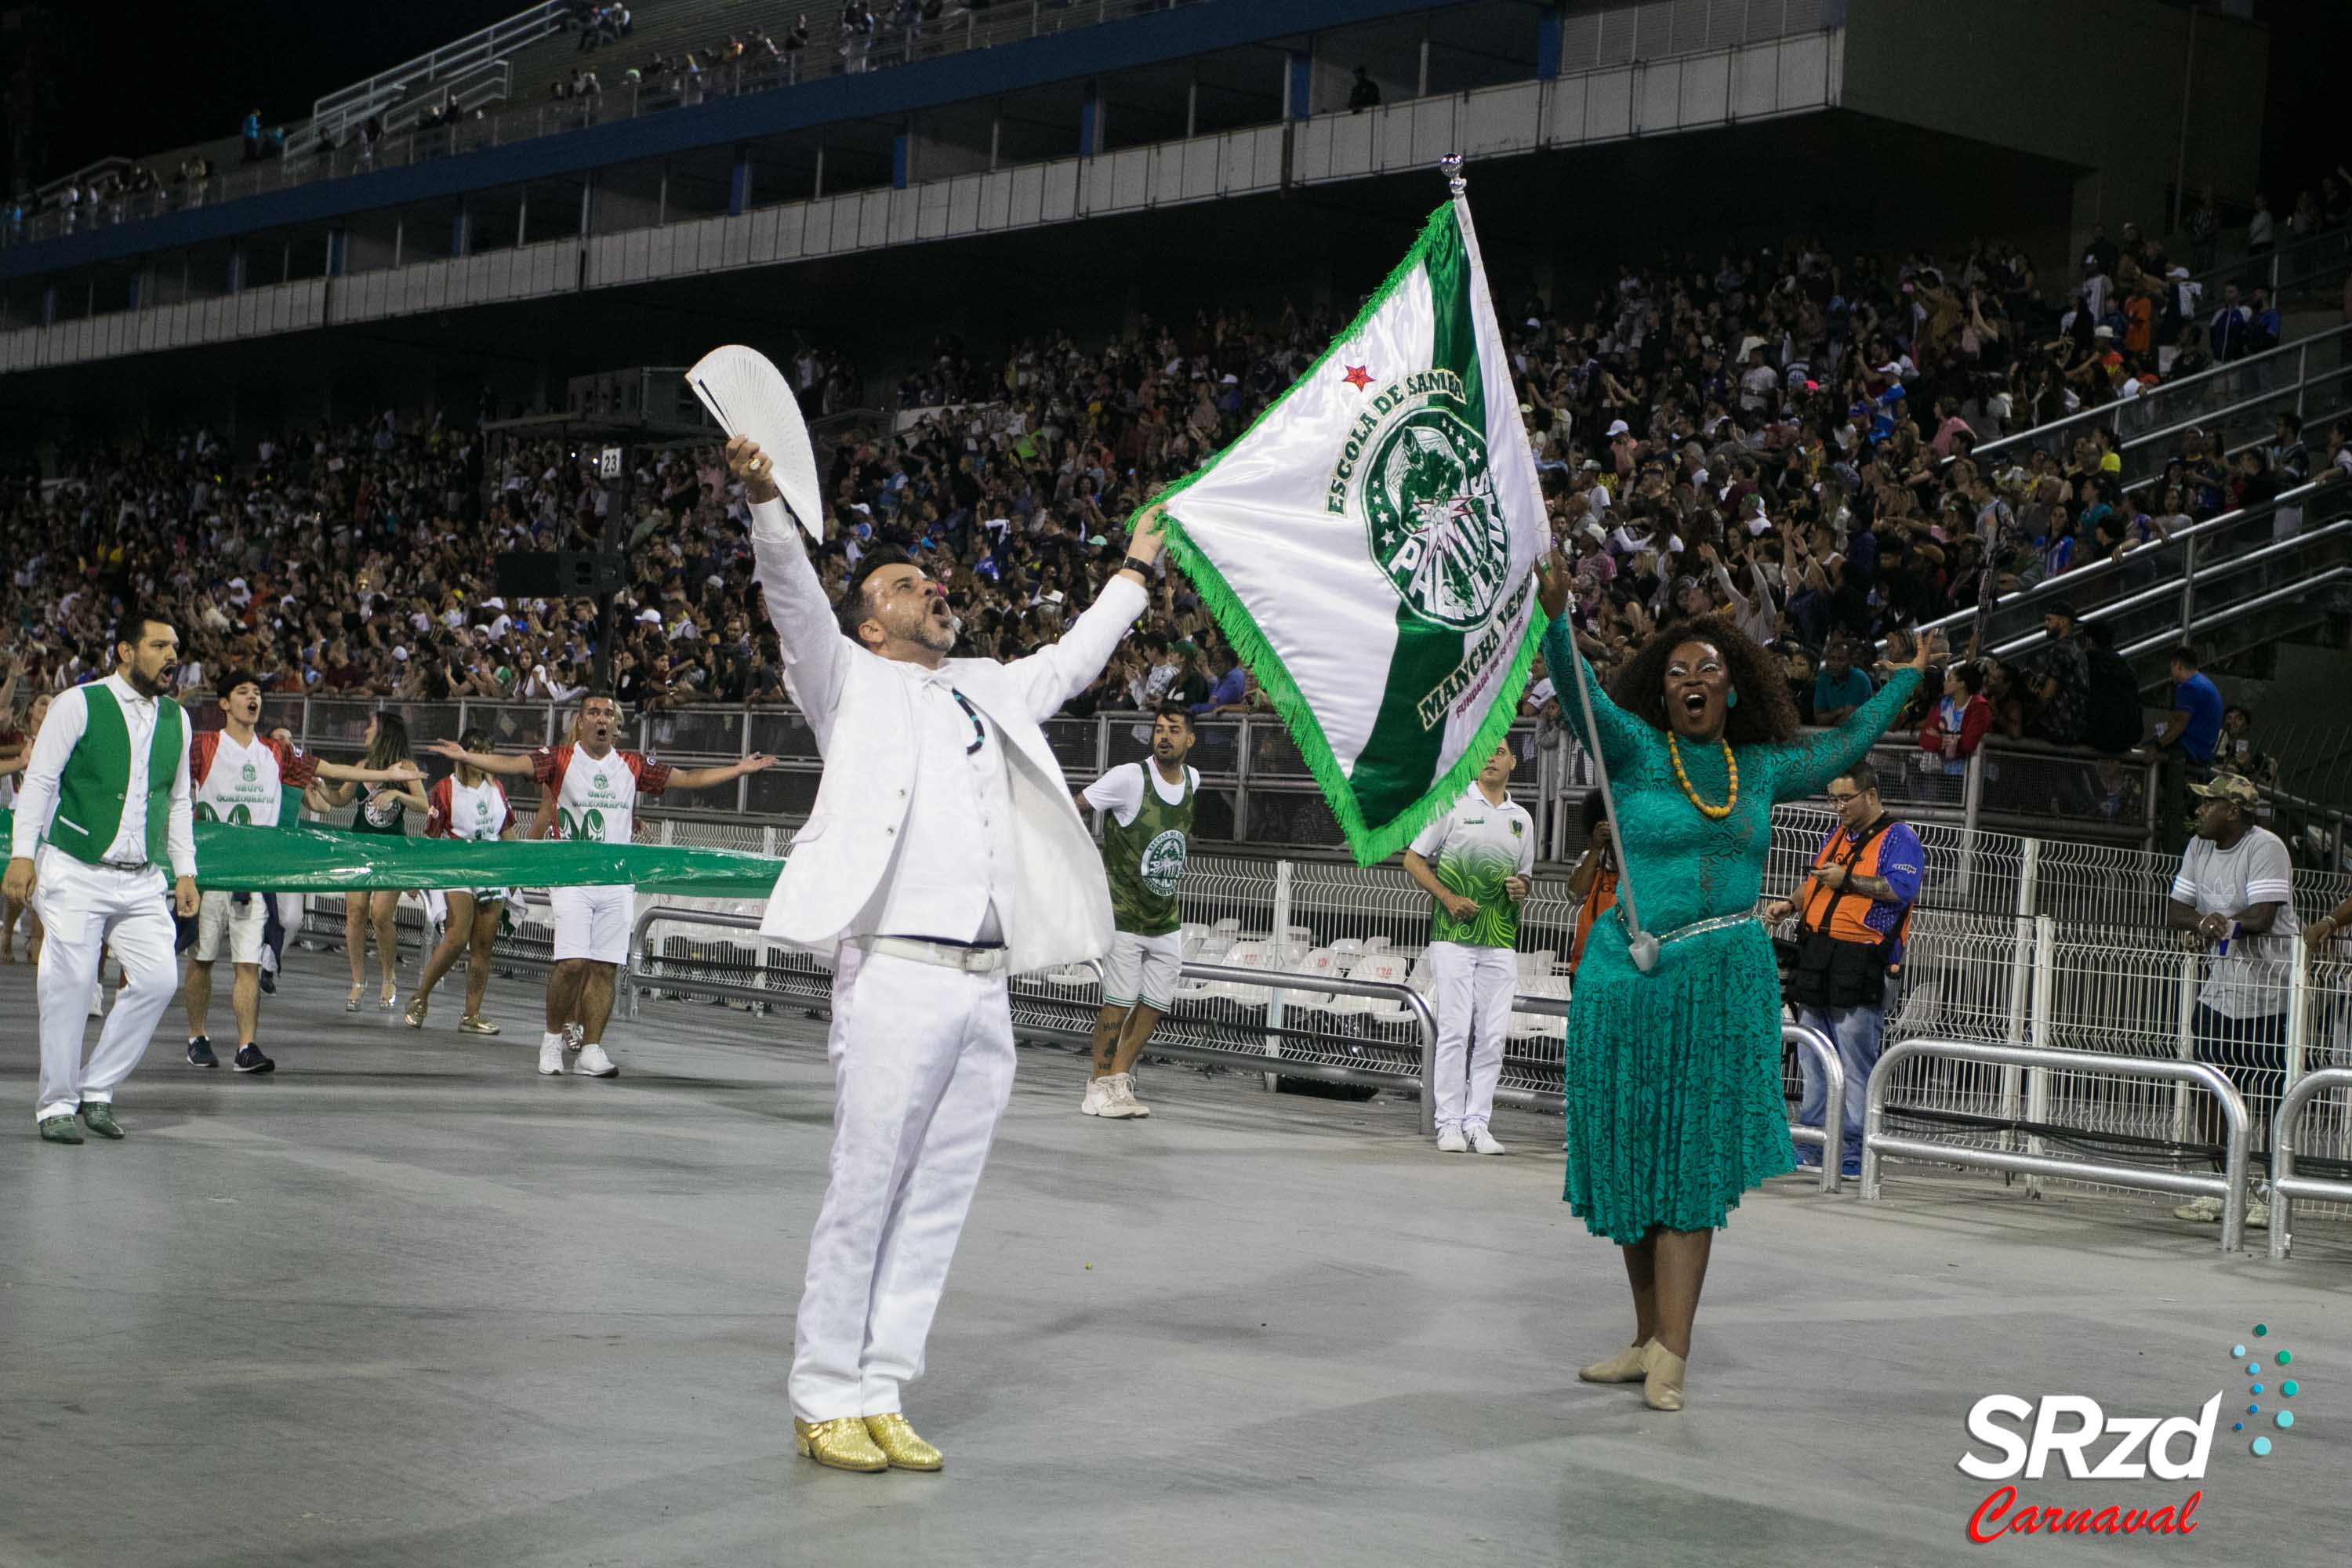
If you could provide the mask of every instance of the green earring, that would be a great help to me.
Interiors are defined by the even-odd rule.
[[[1736,689],[1727,692],[1726,701],[1727,710],[1736,708],[1738,699],[1738,694]]]

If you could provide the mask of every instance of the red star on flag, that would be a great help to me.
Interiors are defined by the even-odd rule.
[[[1372,378],[1363,365],[1351,365],[1347,368],[1343,380],[1359,390],[1368,387]]]

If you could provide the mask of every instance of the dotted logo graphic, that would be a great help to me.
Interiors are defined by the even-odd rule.
[[[2248,1391],[2256,1400],[2246,1407],[2246,1415],[2258,1426],[2264,1413],[2260,1399],[2265,1393],[2263,1364],[2259,1359],[2249,1360],[2249,1347],[2242,1342],[2231,1347],[2231,1358],[2243,1363],[2245,1373],[2253,1379]],[[2284,1373],[2294,1359],[2292,1350],[2278,1347],[2271,1358],[2282,1379],[2277,1385],[2276,1397],[2282,1400],[2292,1399],[2299,1391],[2299,1382]],[[2284,1433],[2296,1424],[2294,1410],[2281,1406],[2270,1415],[2271,1426]],[[2256,1458],[2268,1457],[2273,1447],[2271,1436],[2261,1434],[2251,1438],[2248,1450]],[[2256,1323],[2251,1331],[2257,1340],[2268,1338],[2270,1331],[2267,1323]],[[2233,1422],[2232,1432],[2246,1432],[2248,1421]],[[2260,1355],[2259,1345],[2252,1353]]]

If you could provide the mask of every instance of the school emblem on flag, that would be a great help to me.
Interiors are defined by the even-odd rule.
[[[1318,360],[1235,442],[1162,495],[1171,552],[1285,721],[1360,863],[1385,858],[1458,795],[1500,741],[1516,710],[1539,636],[1532,588],[1548,535],[1545,508],[1465,200],[1457,195],[1432,216],[1405,258]]]

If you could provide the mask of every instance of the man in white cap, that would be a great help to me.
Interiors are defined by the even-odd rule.
[[[956,1243],[1011,1086],[1015,1064],[1006,976],[1102,957],[1111,947],[1114,914],[1098,858],[1040,723],[1097,679],[1128,626],[1144,610],[1161,542],[1156,516],[1136,528],[1125,563],[1058,641],[1013,662],[949,658],[959,631],[943,586],[895,552],[869,552],[832,605],[774,483],[771,458],[739,436],[727,455],[752,505],[751,540],[765,604],[781,639],[786,679],[825,760],[812,816],[795,836],[761,931],[832,958],[835,1129],[826,1191],[813,1232],[789,1387],[798,1451],[833,1468],[937,1470],[943,1458],[907,1424],[899,1389],[923,1369],[923,1351]]]

